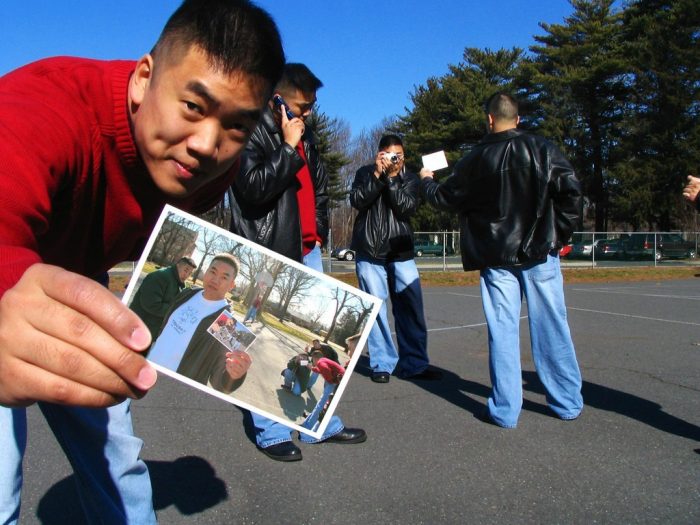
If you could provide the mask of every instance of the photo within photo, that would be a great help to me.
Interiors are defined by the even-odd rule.
[[[315,437],[322,435],[346,388],[381,304],[378,299],[346,284],[313,270],[175,208],[166,206],[148,242],[123,299],[143,320],[151,331],[154,341],[145,356],[159,371],[206,393],[255,412]]]

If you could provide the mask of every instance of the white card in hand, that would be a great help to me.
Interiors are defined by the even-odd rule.
[[[434,153],[422,156],[423,167],[433,172],[444,168],[448,167],[448,165],[444,151],[439,151]]]

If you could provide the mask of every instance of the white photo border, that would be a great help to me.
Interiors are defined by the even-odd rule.
[[[321,438],[337,407],[347,386],[367,340],[370,330],[374,323],[382,304],[381,300],[360,290],[261,246],[177,208],[166,204],[147,242],[141,257],[135,267],[134,272],[122,298],[123,304],[128,304],[139,283],[139,277],[166,220],[174,215],[192,222],[199,226],[244,245],[269,257],[278,260],[303,272],[314,276],[331,286],[353,294],[364,301],[372,303],[372,310],[365,320],[359,340],[347,366],[345,374],[336,389],[332,399],[318,428],[314,431],[268,412],[242,400],[236,399],[235,394],[226,394],[196,381],[152,361],[148,361],[155,369],[162,373],[208,394],[256,413],[317,439]]]

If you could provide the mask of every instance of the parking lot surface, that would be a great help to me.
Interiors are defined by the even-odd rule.
[[[431,360],[445,375],[441,382],[407,382],[393,377],[387,385],[371,383],[363,357],[337,411],[348,425],[365,427],[370,439],[361,445],[302,445],[304,461],[290,464],[275,463],[256,450],[242,413],[232,406],[165,377],[147,397],[133,404],[135,431],[146,442],[142,455],[151,471],[156,509],[161,523],[307,524],[562,523],[700,523],[700,277],[683,281],[566,285],[569,319],[583,375],[584,412],[576,421],[560,422],[549,412],[530,357],[525,305],[521,327],[524,405],[517,429],[507,430],[480,422],[473,416],[482,408],[489,393],[487,336],[478,287],[424,288]],[[30,437],[25,463],[22,523],[82,523],[70,467],[35,406],[29,409]]]

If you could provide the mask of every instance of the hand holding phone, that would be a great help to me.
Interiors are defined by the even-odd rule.
[[[273,102],[278,109],[284,106],[287,117],[290,121],[291,120],[297,117],[293,114],[290,110],[288,105],[280,95],[277,94],[273,96]]]

